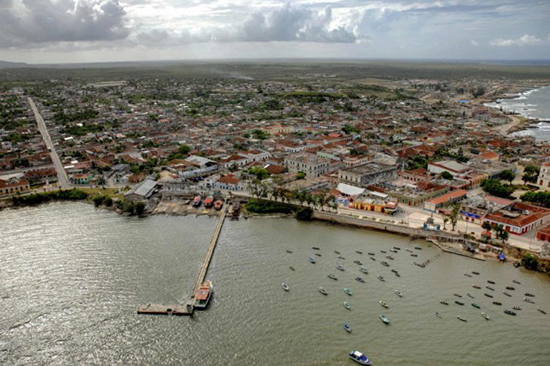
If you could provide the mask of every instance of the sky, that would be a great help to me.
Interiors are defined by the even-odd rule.
[[[550,60],[550,0],[294,0],[290,1],[264,0],[0,0],[0,61],[40,63],[106,62],[119,61],[274,58],[412,59],[471,60]]]

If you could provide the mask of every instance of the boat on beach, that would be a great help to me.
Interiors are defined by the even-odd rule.
[[[350,351],[349,353],[349,357],[354,361],[360,364],[361,365],[371,365],[371,363],[367,356],[361,352],[357,351]]]

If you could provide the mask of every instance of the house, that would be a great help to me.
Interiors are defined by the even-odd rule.
[[[543,163],[540,169],[540,171],[538,179],[538,185],[544,188],[550,188],[550,162],[545,162],[547,163]]]
[[[466,174],[468,172],[472,169],[467,166],[452,160],[447,160],[449,161],[431,162],[428,165],[428,170],[430,173],[439,174],[446,172],[450,173],[454,177]]]
[[[232,174],[231,174],[221,177],[215,184],[215,188],[217,189],[231,191],[239,191],[243,190],[243,186],[240,180]]]
[[[467,197],[467,191],[458,189],[460,190],[452,191],[441,196],[430,200],[424,203],[424,210],[435,213],[440,208],[451,204],[459,201]]]
[[[338,175],[339,182],[348,183],[354,185],[362,186],[395,180],[397,177],[397,166],[393,165],[388,165],[380,163],[370,162],[367,163],[339,170]]]
[[[30,185],[28,181],[25,177],[23,173],[15,173],[13,174],[4,175],[0,176],[0,195],[8,195],[27,192],[30,191]]]
[[[135,201],[144,200],[150,198],[155,192],[157,188],[158,182],[150,178],[143,181],[135,186],[129,191],[125,193],[124,198],[131,201]]]
[[[522,235],[530,231],[547,223],[550,219],[550,210],[545,208],[526,204],[519,202],[515,202],[514,204],[498,211],[486,215],[483,221],[492,224],[502,225],[507,232],[517,235]]]
[[[329,161],[318,157],[314,155],[304,154],[300,154],[298,155],[285,158],[284,162],[289,171],[294,173],[299,172],[304,172],[308,178],[314,178],[319,176],[327,172],[329,167]]]

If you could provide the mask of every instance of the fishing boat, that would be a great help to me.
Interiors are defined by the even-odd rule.
[[[535,304],[535,302],[529,298],[524,298],[523,300],[528,303]]]
[[[518,310],[518,311],[522,310],[522,308],[518,306],[514,306],[513,308],[514,310]]]
[[[380,314],[379,316],[382,321],[386,324],[390,324],[390,321],[384,314]]]
[[[356,277],[355,280],[359,282],[364,283],[365,282],[363,278],[361,277]]]
[[[338,259],[345,260],[345,257],[344,257],[340,255],[339,254]]]
[[[344,288],[343,290],[347,295],[352,296],[353,294],[352,290],[348,288]]]
[[[369,257],[371,260],[376,261],[376,259],[372,257]]]
[[[440,300],[440,303],[444,305],[449,305],[449,303],[445,300]]]
[[[380,263],[384,266],[389,267],[390,266],[387,262],[383,261]]]
[[[214,204],[214,200],[212,196],[208,196],[204,201],[204,207],[207,208],[211,208],[213,205]]]
[[[362,255],[364,253],[361,251],[357,251],[355,252]]]
[[[506,289],[509,290],[515,290],[515,288],[511,286],[507,286]]]
[[[398,277],[400,277],[400,275],[398,271],[394,269],[392,269],[391,272],[392,272]]]
[[[474,298],[474,296],[473,296],[469,293],[466,294],[466,295],[471,298]]]
[[[368,271],[365,267],[361,266],[359,270],[363,273],[366,274],[368,274]]]
[[[201,196],[197,196],[195,197],[194,197],[192,206],[196,208],[200,207],[201,203],[202,205]]]
[[[349,333],[351,333],[351,328],[349,324],[345,322],[343,324],[344,329]]]
[[[471,277],[472,277],[470,274],[466,273],[465,272],[464,276]]]
[[[465,322],[467,322],[467,319],[459,315],[457,318],[462,321]]]
[[[503,304],[501,302],[497,301],[493,301],[493,304],[496,305],[500,306]]]
[[[463,297],[459,294],[455,293],[453,295],[457,297],[461,298]]]
[[[504,310],[504,314],[505,312],[506,314],[515,316],[516,314],[515,312],[508,310]]]
[[[379,302],[381,306],[385,308],[389,308],[388,304],[385,302],[381,300]]]
[[[483,317],[484,318],[487,320],[490,320],[490,318],[486,313],[482,312],[481,314]]]
[[[480,309],[480,306],[476,303],[472,303],[471,305],[476,308],[479,309]]]
[[[417,246],[413,248],[417,250],[422,250],[422,248]]]
[[[392,260],[394,260],[394,257],[390,255],[387,255],[386,258]]]
[[[479,275],[480,273],[476,271],[472,271],[472,274]]]
[[[380,281],[384,282],[385,280],[383,276],[379,275],[378,278]]]
[[[289,269],[293,271],[295,271],[295,268],[293,266],[289,266]]]
[[[323,256],[319,253],[313,253],[317,256],[320,257]]]
[[[223,206],[223,201],[221,200],[216,200],[214,204],[214,209],[220,211]]]
[[[455,299],[455,303],[462,306],[465,304],[463,302],[456,300]]]
[[[388,252],[384,250],[381,250],[381,254],[382,253],[386,254]]]
[[[314,258],[310,257],[308,257],[308,261],[313,264],[317,263],[316,262],[316,260]]]
[[[311,248],[314,250],[320,250],[320,248],[315,246]]]
[[[473,284],[472,287],[477,289],[481,289],[481,287],[477,285]]]
[[[318,288],[318,290],[321,294],[326,295],[328,295],[327,291],[326,291],[322,286]]]
[[[402,293],[398,290],[396,290],[398,289],[394,290],[395,294],[400,297],[403,297]]]
[[[513,296],[509,293],[505,291],[503,291],[503,294],[509,297],[511,297]]]
[[[493,298],[493,295],[485,293],[484,294],[485,296],[491,298]]]
[[[401,248],[396,246],[394,246],[393,249],[400,250],[401,250]]]
[[[418,255],[413,253],[409,256],[414,257],[418,257]]]
[[[408,248],[405,249],[405,250],[411,253],[413,253],[411,252],[413,251]]]
[[[207,306],[211,298],[213,291],[212,281],[205,281],[199,288],[198,292],[196,296],[195,306],[194,307],[198,309],[205,309]]]
[[[354,361],[360,364],[361,365],[371,365],[371,363],[367,356],[361,352],[357,351],[350,351],[349,353],[349,357]]]
[[[541,313],[546,315],[547,314],[546,311],[543,310],[539,308],[536,309]]]
[[[398,251],[394,249],[390,249],[390,252],[394,253],[398,253]]]
[[[372,256],[376,255],[374,254],[376,253],[369,252],[368,254]]]
[[[280,284],[282,285],[282,287],[285,291],[289,291],[289,286],[285,283]]]
[[[526,293],[523,295],[530,297],[535,297],[535,295],[530,293]]]
[[[495,289],[487,285],[486,288],[492,291],[496,290]]]
[[[328,278],[335,280],[337,280],[337,278],[334,274],[330,274],[329,273]]]
[[[495,284],[495,282],[491,280],[486,281],[491,284]]]
[[[286,250],[286,252],[291,254],[294,252],[291,250]]]
[[[341,271],[345,271],[344,267],[338,264],[335,264],[335,268]]]
[[[358,265],[363,265],[363,263],[362,262],[358,260],[354,260],[353,264],[354,263]]]
[[[515,280],[511,281],[517,284],[521,284],[519,281]]]
[[[438,313],[440,312],[436,312],[435,314],[438,318],[442,319],[442,316]]]
[[[334,251],[334,253],[339,255],[341,253],[338,251]]]
[[[347,302],[343,302],[343,306],[348,310],[352,309],[351,308],[350,304]]]

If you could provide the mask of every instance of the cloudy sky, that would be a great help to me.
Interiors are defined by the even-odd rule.
[[[227,58],[289,58],[302,57],[400,59],[550,59],[550,0],[294,0],[290,1],[266,0],[0,0],[0,60],[38,63]]]

